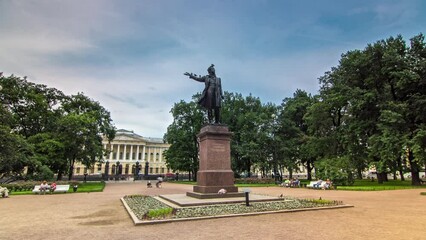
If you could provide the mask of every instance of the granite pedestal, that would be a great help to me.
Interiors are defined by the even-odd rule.
[[[234,197],[239,197],[244,196],[244,193],[239,193],[237,188],[234,184],[234,174],[231,167],[230,143],[232,134],[225,125],[207,125],[202,128],[197,136],[199,139],[199,152],[200,156],[199,169],[197,173],[197,185],[193,187],[193,192],[188,192],[187,195],[195,198]],[[228,192],[225,194],[218,194],[219,189],[224,189]]]

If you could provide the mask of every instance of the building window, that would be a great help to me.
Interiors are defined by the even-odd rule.
[[[145,153],[144,160],[147,161],[148,161],[148,155],[149,154]]]
[[[126,160],[129,159],[130,153],[128,151],[126,154]]]
[[[123,152],[120,152],[119,157],[119,159],[123,159]]]
[[[91,169],[91,173],[94,173],[95,171],[95,166],[92,166]]]
[[[139,161],[140,159],[141,161],[142,153],[139,153],[138,157]]]
[[[102,168],[102,164],[98,164],[98,169],[97,167],[98,172],[101,172]]]
[[[156,153],[156,161],[160,160],[159,159],[159,153]]]
[[[161,173],[164,173],[164,168],[161,168]]]
[[[153,161],[154,159],[154,154],[152,152],[150,155],[150,161]]]
[[[159,173],[159,168],[157,168],[159,167],[155,168],[155,173]]]
[[[132,153],[132,159],[135,159],[136,154],[134,153]]]
[[[76,170],[76,174],[80,174],[80,167],[77,167]]]
[[[117,159],[117,153],[115,152],[113,152],[113,159]]]
[[[153,172],[153,170],[152,166],[149,170],[149,171],[152,175]]]

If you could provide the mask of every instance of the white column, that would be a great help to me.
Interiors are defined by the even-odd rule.
[[[140,147],[141,146],[137,145],[136,154],[136,160],[140,160],[139,157],[139,153]]]
[[[126,149],[127,145],[125,143],[124,145],[123,158],[123,160],[126,160]]]
[[[129,159],[132,160],[133,160],[133,145],[131,145],[130,148],[130,153],[129,156],[130,154]]]
[[[150,161],[151,159],[150,158],[151,148],[149,147],[147,147],[147,160],[145,161]]]
[[[116,159],[114,160],[119,160],[120,148],[120,144],[117,144],[117,150]]]
[[[146,146],[144,144],[142,152],[142,160],[146,161],[145,156],[145,150]]]

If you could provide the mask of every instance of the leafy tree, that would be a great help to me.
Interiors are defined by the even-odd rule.
[[[57,180],[61,179],[63,173],[67,171],[67,162],[65,158],[65,149],[64,145],[61,140],[56,136],[51,133],[40,133],[35,135],[28,138],[29,143],[33,144],[34,148],[35,158],[39,164],[28,168],[28,174],[40,172],[47,172],[45,169],[46,167],[51,170],[52,174],[57,173]],[[41,175],[46,175],[45,173]]]
[[[3,89],[0,93],[0,101],[5,104],[1,109],[2,113],[0,119],[2,124],[7,127],[15,134],[8,137],[19,136],[27,140],[34,145],[35,155],[30,158],[31,154],[21,159],[20,167],[28,166],[28,175],[39,175],[40,171],[47,173],[45,166],[58,175],[59,180],[67,171],[71,179],[74,161],[80,161],[89,167],[102,157],[103,153],[102,142],[102,135],[111,140],[115,136],[115,130],[109,112],[98,103],[81,94],[73,96],[66,96],[59,90],[42,85],[28,82],[25,77],[21,79],[12,75],[8,77],[0,77],[0,83]],[[20,137],[15,141],[21,141]]]
[[[189,172],[194,178],[196,181],[196,173],[198,170],[198,144],[197,135],[199,132],[205,119],[205,114],[199,107],[196,102],[197,96],[194,96],[192,101],[188,103],[182,100],[174,105],[170,112],[172,113],[174,119],[172,124],[167,127],[167,132],[164,136],[164,140],[170,144],[169,149],[165,151],[164,155],[166,159],[167,166],[174,170]]]
[[[407,47],[401,36],[393,37],[370,44],[363,50],[354,50],[342,55],[339,65],[320,78],[321,88],[319,105],[327,106],[324,115],[332,116],[334,110],[338,110],[339,119],[343,119],[343,124],[336,124],[335,117],[329,132],[325,136],[329,137],[336,133],[335,137],[337,144],[335,156],[346,156],[350,161],[352,167],[357,167],[358,176],[368,163],[376,165],[379,182],[385,181],[388,171],[403,173],[404,165],[400,155],[402,150],[408,147],[408,157],[413,185],[420,184],[418,171],[424,162],[421,151],[422,141],[415,140],[421,138],[422,126],[426,120],[424,112],[426,108],[424,99],[425,73],[425,47],[424,38],[421,34],[411,39],[411,47]],[[314,132],[319,130],[315,120],[318,116],[311,114],[311,121]]]
[[[102,137],[106,137],[110,142],[115,136],[116,130],[112,123],[109,112],[98,103],[80,93],[67,98],[64,102],[63,107],[64,114],[58,122],[58,130],[59,138],[64,145],[65,153],[65,159],[67,160],[69,169],[69,179],[73,178],[72,177],[75,162],[80,161],[89,168],[95,164],[105,153],[102,143]]]
[[[231,142],[231,148],[232,170],[238,175],[245,172],[249,176],[253,166],[258,167],[264,175],[277,165],[273,157],[273,150],[270,146],[273,134],[273,117],[277,112],[276,106],[270,103],[263,105],[260,99],[251,95],[244,97],[241,94],[225,92],[224,97],[224,102],[222,108],[222,122],[227,125],[233,134]]]
[[[31,159],[33,152],[32,146],[26,142],[26,140],[18,134],[12,133],[10,128],[4,126],[0,126],[0,179],[4,177],[8,177],[20,174],[22,174],[24,167],[29,165],[31,163]]]
[[[6,104],[6,108],[11,112],[13,119],[11,128],[16,132],[27,138],[38,133],[49,131],[54,128],[56,120],[60,117],[59,107],[65,96],[61,91],[39,84],[35,84],[27,81],[25,76],[23,79],[11,75],[10,77],[5,77],[1,78],[1,84],[3,88],[1,96],[1,101]]]
[[[284,147],[285,151],[284,156],[287,157],[286,165],[291,175],[296,166],[300,163],[304,164],[308,173],[308,179],[311,180],[311,172],[313,168],[313,164],[315,159],[312,155],[308,154],[311,150],[312,144],[309,143],[311,139],[308,130],[308,123],[305,118],[305,116],[308,112],[309,107],[314,103],[314,98],[309,94],[302,90],[299,89],[294,93],[292,98],[285,98],[281,106],[282,108],[282,112],[280,116],[281,127],[280,129],[281,139],[285,139]]]

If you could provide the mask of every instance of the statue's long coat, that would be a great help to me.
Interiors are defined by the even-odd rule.
[[[223,93],[222,94],[221,80],[220,78],[214,77],[208,75],[201,78],[201,80],[203,80],[205,84],[205,88],[203,91],[198,103],[199,104],[207,109],[211,109],[220,108],[221,106],[221,101]]]

